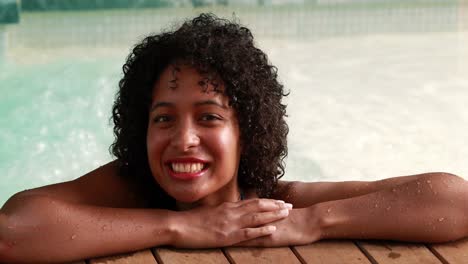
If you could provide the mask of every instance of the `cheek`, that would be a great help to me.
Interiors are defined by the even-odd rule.
[[[154,165],[159,164],[160,158],[162,154],[162,151],[167,140],[164,134],[165,133],[156,133],[150,129],[149,128],[147,135],[147,152],[150,165],[152,170],[154,169]]]
[[[224,158],[227,161],[236,163],[240,152],[239,136],[236,130],[231,128],[232,129],[225,129],[212,138],[213,143],[215,144],[213,148],[216,149],[217,154]]]

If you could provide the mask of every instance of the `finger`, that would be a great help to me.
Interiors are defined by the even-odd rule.
[[[245,214],[246,215],[241,216],[241,227],[256,227],[262,225],[268,224],[282,219],[288,216],[289,214],[289,209],[280,209],[282,210],[277,210],[273,211],[257,213],[257,212]]]
[[[280,200],[266,199],[251,199],[239,204],[237,208],[246,212],[259,212],[272,211],[282,209],[292,209],[292,204],[286,203],[285,202]]]
[[[276,226],[268,225],[270,226],[265,226],[254,228],[246,228],[235,231],[232,235],[232,244],[236,244],[243,241],[250,240],[256,238],[270,235],[276,231]]]

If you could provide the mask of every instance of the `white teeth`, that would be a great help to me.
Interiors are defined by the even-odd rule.
[[[171,163],[172,170],[175,172],[182,173],[195,173],[201,171],[203,168],[204,167],[202,163]]]

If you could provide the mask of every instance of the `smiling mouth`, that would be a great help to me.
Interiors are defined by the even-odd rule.
[[[168,171],[170,176],[173,178],[180,180],[190,180],[198,178],[202,176],[206,171],[208,167],[208,163],[204,163],[196,161],[191,161],[193,162],[171,162],[167,163]]]
[[[174,173],[196,173],[202,171],[206,166],[206,164],[202,163],[172,163],[171,162],[170,167]]]

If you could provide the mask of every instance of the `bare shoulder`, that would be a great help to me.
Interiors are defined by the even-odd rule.
[[[25,191],[20,194],[25,195],[40,195],[47,196],[69,202],[110,207],[133,208],[146,207],[143,197],[139,197],[139,189],[127,179],[118,175],[118,166],[116,161],[112,161],[74,180],[45,186]]]

